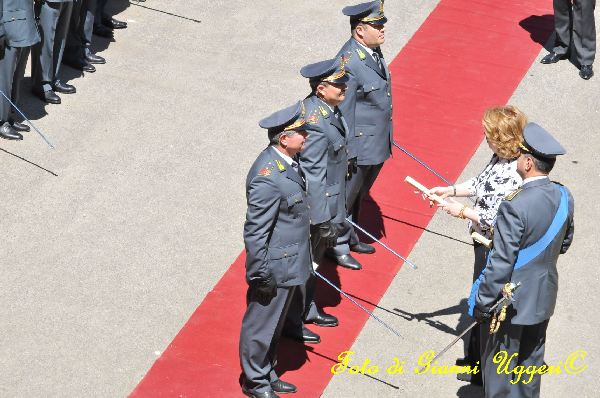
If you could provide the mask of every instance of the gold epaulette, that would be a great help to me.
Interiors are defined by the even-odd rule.
[[[516,197],[522,190],[522,188],[519,188],[513,191],[505,197],[505,200],[510,201]]]

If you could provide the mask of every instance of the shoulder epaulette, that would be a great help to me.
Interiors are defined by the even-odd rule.
[[[270,161],[267,166],[260,169],[258,173],[258,176],[270,176],[274,167],[272,163]]]
[[[323,117],[328,117],[329,113],[327,111],[323,106],[319,106],[319,108],[320,112]]]
[[[518,188],[510,193],[505,197],[505,200],[510,201],[516,197],[522,190],[522,188]]]

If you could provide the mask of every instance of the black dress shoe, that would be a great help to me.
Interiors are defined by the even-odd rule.
[[[320,343],[320,336],[303,326],[301,334],[294,331],[292,332],[288,331],[284,331],[283,336],[299,342],[310,344],[316,344]]]
[[[376,252],[375,248],[371,245],[361,242],[358,243],[358,244],[350,246],[350,250],[354,252],[366,254],[372,254]]]
[[[94,34],[98,36],[112,39],[114,37],[113,35],[113,31],[109,28],[103,25],[99,24],[93,26],[93,34]]]
[[[461,381],[468,382],[474,385],[482,386],[483,384],[481,373],[481,371],[480,370],[477,374],[463,373],[457,373],[457,379]]]
[[[111,29],[123,29],[127,28],[127,24],[126,22],[117,20],[113,18],[107,17],[109,16],[105,16],[103,17],[102,18],[102,24],[107,27]]]
[[[92,64],[105,64],[106,62],[105,58],[102,57],[96,54],[90,53],[85,56],[85,60],[89,63]]]
[[[30,126],[26,125],[26,124],[15,121],[9,121],[9,122],[14,130],[20,132],[29,132],[30,130]]]
[[[44,92],[37,91],[33,91],[33,94],[39,97],[41,100],[51,104],[60,104],[62,99],[51,90],[49,90]]]
[[[543,57],[540,62],[543,64],[550,64],[555,63],[561,60],[566,59],[566,55],[559,55],[553,52],[550,52],[550,53]]]
[[[362,269],[362,267],[360,263],[350,254],[344,254],[346,255],[335,256],[333,257],[337,264],[345,268],[347,268],[353,270],[358,270]]]
[[[11,125],[7,122],[4,122],[0,127],[0,137],[10,140],[21,140],[24,138],[23,137],[20,133],[13,129]]]
[[[96,71],[96,68],[85,60],[72,60],[63,58],[63,59],[62,63],[74,69],[79,70],[86,72],[92,73]]]
[[[53,90],[60,93],[65,94],[72,94],[76,93],[76,89],[75,86],[65,83],[64,83],[59,80],[58,80],[54,82],[53,86]]]
[[[309,320],[307,320],[307,323],[311,323],[315,325],[315,326],[326,327],[333,327],[338,326],[338,320],[336,317],[319,311],[316,317],[313,318]]]
[[[593,70],[592,65],[582,65],[579,73],[580,77],[585,80],[589,80],[594,74]]]
[[[288,383],[279,379],[279,380],[270,384],[272,389],[275,393],[285,394],[290,393],[294,393],[297,391],[297,387],[294,385],[290,383]]]
[[[242,386],[242,390],[243,394],[249,397],[254,398],[279,398],[279,396],[272,391],[262,392],[263,393],[255,392],[249,390],[244,386]]]

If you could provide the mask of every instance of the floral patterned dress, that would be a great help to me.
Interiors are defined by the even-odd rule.
[[[502,159],[494,154],[486,167],[479,175],[468,180],[465,184],[469,190],[471,196],[476,197],[474,209],[478,214],[480,219],[480,224],[469,222],[469,227],[470,231],[476,231],[491,240],[491,232],[497,215],[498,209],[504,197],[521,186],[522,180],[517,171],[517,163],[516,159],[512,160]]]

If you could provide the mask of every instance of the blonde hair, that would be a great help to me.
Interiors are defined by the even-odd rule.
[[[482,122],[485,132],[487,138],[495,148],[498,156],[505,159],[515,159],[520,154],[519,145],[523,140],[523,130],[528,121],[526,117],[516,106],[506,105],[508,106],[490,108],[485,111]]]

